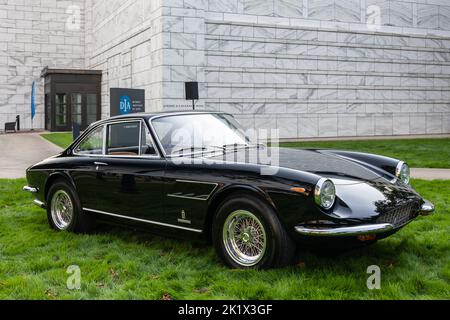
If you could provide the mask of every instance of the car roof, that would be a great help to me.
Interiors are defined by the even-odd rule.
[[[224,114],[232,116],[231,114],[225,112],[207,111],[167,111],[165,112],[139,113],[131,113],[131,114],[115,116],[108,118],[100,120],[91,124],[83,134],[78,137],[70,147],[92,129],[100,125],[104,125],[110,122],[121,120],[134,119],[138,118],[147,120],[158,117],[181,115],[209,114]]]
[[[207,111],[167,111],[165,112],[140,113],[133,113],[125,115],[121,115],[112,117],[98,121],[97,123],[101,123],[118,120],[124,120],[132,118],[134,119],[137,118],[151,119],[151,118],[167,116],[182,115],[208,114],[228,114],[223,112]]]
[[[233,115],[225,112],[211,111],[167,111],[165,112],[141,113],[131,113],[131,114],[115,116],[97,121],[91,124],[86,131],[99,125],[104,125],[115,121],[131,119],[137,119],[137,118],[149,120],[160,117],[169,116],[183,115],[208,114],[217,114],[228,115],[233,116]]]

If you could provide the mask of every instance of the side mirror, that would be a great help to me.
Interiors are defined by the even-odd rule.
[[[143,147],[142,154],[147,155],[155,155],[157,154],[155,148],[152,146],[147,144]]]

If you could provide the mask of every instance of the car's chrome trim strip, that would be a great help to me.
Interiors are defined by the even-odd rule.
[[[347,227],[325,228],[315,228],[300,226],[295,227],[296,232],[302,235],[311,236],[338,237],[339,236],[353,236],[364,235],[377,234],[387,232],[394,230],[394,226],[390,224],[374,224],[372,225],[364,225]]]
[[[45,203],[41,201],[37,200],[34,200],[33,203],[43,209],[47,208],[46,207]]]
[[[217,189],[218,187],[218,183],[206,182],[199,181],[183,180],[176,180],[177,183],[183,183],[198,184],[209,185],[214,186],[214,187],[207,196],[203,195],[192,196],[186,195],[182,193],[177,193],[167,194],[167,197],[184,199],[202,201],[208,201]]]
[[[206,197],[202,195],[198,196],[187,196],[175,194],[168,194],[167,196],[171,198],[177,198],[191,200],[203,201],[207,201],[209,197],[210,196]]]
[[[32,193],[38,193],[39,189],[37,188],[32,187],[28,186],[24,186],[23,188],[23,192],[24,191]]]
[[[202,233],[204,231],[202,230],[196,229],[183,227],[175,225],[164,223],[149,220],[141,219],[133,217],[125,216],[107,212],[87,208],[83,208],[83,210],[92,212],[105,215],[111,216],[119,218],[127,219],[145,223],[157,225],[167,227],[185,230],[194,232],[198,233]]]
[[[207,182],[198,181],[184,180],[176,180],[176,182],[183,183],[187,183],[200,184],[213,185],[217,186],[218,185],[217,183]]]

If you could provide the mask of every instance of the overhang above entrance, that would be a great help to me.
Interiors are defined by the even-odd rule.
[[[103,71],[99,70],[93,70],[73,69],[54,69],[47,67],[45,67],[41,72],[41,77],[44,78],[49,75],[57,74],[64,75],[85,75],[90,76],[88,75],[97,76],[101,76]]]

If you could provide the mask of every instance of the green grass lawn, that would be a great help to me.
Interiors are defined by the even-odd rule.
[[[66,149],[72,142],[73,137],[71,132],[69,133],[58,133],[42,134],[41,136],[51,142],[55,144],[64,149]]]
[[[325,148],[351,150],[378,154],[399,159],[407,162],[411,167],[418,168],[450,168],[450,139],[445,138],[441,139],[416,139],[410,140],[406,139],[398,140],[372,140],[350,141],[329,141],[307,142],[290,142],[281,144],[282,147],[303,148]],[[43,134],[42,137],[63,148],[67,148],[72,142],[72,133],[53,133],[51,134]]]
[[[49,229],[44,211],[31,204],[31,196],[20,191],[25,180],[0,180],[0,299],[160,299],[167,294],[174,299],[405,299],[447,299],[450,295],[450,181],[414,181],[414,187],[437,205],[437,214],[431,217],[420,218],[395,235],[372,246],[351,251],[341,255],[326,255],[304,249],[299,253],[297,265],[289,268],[265,271],[242,271],[230,270],[223,266],[210,246],[184,241],[165,239],[148,234],[106,227],[101,227],[96,235],[79,235],[55,232]],[[382,289],[373,291],[366,289],[367,269],[371,265],[379,265],[382,271]],[[78,265],[81,269],[81,291],[71,291],[66,288],[67,277],[66,270],[71,265]]]
[[[350,150],[378,154],[406,161],[411,167],[418,168],[450,168],[450,138],[443,138],[441,139],[421,139],[377,140],[332,141],[304,142],[293,142],[283,143],[280,145],[284,147],[303,148],[324,148]]]

